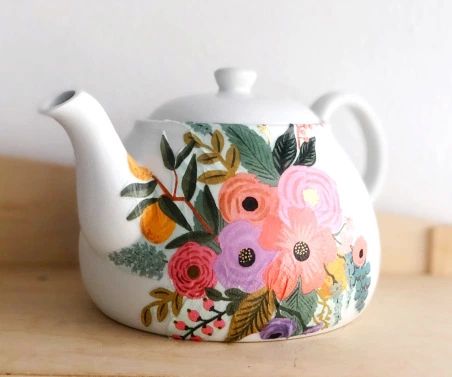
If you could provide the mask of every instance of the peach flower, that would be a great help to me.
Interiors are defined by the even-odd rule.
[[[355,242],[353,246],[352,247],[352,256],[354,264],[358,267],[362,267],[365,264],[367,256],[367,250],[368,250],[366,241],[361,235]]]
[[[296,287],[300,279],[302,292],[306,294],[322,286],[326,275],[325,266],[336,258],[336,247],[335,242],[329,230],[318,224],[315,214],[311,209],[307,208],[300,210],[291,207],[288,211],[289,225],[283,223],[275,217],[270,218],[263,224],[263,232],[272,234],[266,237],[261,237],[260,241],[266,245],[265,247],[272,246],[278,253],[273,261],[264,272],[264,280],[269,288],[273,290],[280,301],[287,298]]]
[[[278,204],[276,189],[268,185],[261,183],[254,175],[246,173],[239,173],[225,182],[222,186],[219,193],[219,205],[222,216],[227,222],[231,222],[239,220],[246,220],[255,224],[261,224],[269,214],[273,213],[277,210]]]
[[[280,203],[280,216],[286,223],[288,219],[288,209],[294,207],[299,209],[308,208],[313,210],[320,225],[325,227],[329,227],[332,231],[337,231],[341,225],[341,212],[338,195],[334,181],[326,174],[322,171],[314,167],[298,166],[292,166],[283,173],[278,184],[278,191]]]

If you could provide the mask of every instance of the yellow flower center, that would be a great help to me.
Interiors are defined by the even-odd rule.
[[[307,189],[303,190],[303,195],[304,201],[312,207],[315,207],[319,202],[319,197],[317,191],[314,189]]]

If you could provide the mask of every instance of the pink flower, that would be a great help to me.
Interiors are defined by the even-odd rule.
[[[301,279],[301,291],[306,294],[322,286],[326,274],[325,265],[336,258],[336,245],[330,231],[318,224],[314,212],[308,208],[302,209],[288,208],[289,226],[276,217],[269,218],[263,228],[263,233],[267,233],[267,237],[261,237],[262,242],[279,252],[273,261],[264,272],[264,280],[269,288],[274,291],[278,299],[282,300],[288,297]]]
[[[358,267],[362,267],[365,264],[368,250],[367,247],[367,243],[365,239],[361,236],[355,241],[355,242],[353,246],[352,247],[352,256],[354,264]]]
[[[317,218],[318,222],[321,226],[328,227],[333,231],[337,231],[341,225],[341,212],[338,195],[334,181],[330,177],[320,170],[313,167],[299,166],[292,166],[283,173],[278,184],[278,191],[280,203],[280,215],[283,221],[288,223],[288,212],[289,208],[299,208],[297,209],[309,208],[313,210]]]
[[[212,249],[194,242],[187,242],[177,250],[171,258],[168,264],[168,273],[173,282],[177,292],[181,295],[191,298],[199,298],[203,296],[206,288],[215,286],[217,281],[213,269],[213,265],[216,259],[216,255]]]

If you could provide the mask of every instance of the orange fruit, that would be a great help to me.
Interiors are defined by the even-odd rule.
[[[142,214],[140,224],[142,233],[146,239],[153,243],[158,244],[162,243],[168,239],[171,235],[175,229],[176,223],[165,214],[159,207],[158,203],[154,203],[147,207]]]
[[[153,176],[152,177],[152,173],[148,168],[138,165],[138,164],[132,156],[128,155],[128,162],[129,168],[133,175],[137,178],[141,180],[151,180]]]

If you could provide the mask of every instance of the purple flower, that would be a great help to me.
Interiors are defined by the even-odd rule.
[[[323,324],[320,324],[316,325],[309,327],[306,328],[304,332],[303,330],[303,334],[311,334],[316,332],[322,329],[323,328]]]
[[[291,319],[287,318],[274,318],[260,331],[260,335],[261,339],[270,339],[283,338],[287,338],[291,336],[298,330],[298,324]]]
[[[256,291],[263,286],[262,273],[264,269],[274,257],[275,253],[264,249],[260,246],[258,240],[261,229],[244,220],[240,220],[232,223],[226,226],[219,235],[219,240],[222,252],[218,257],[214,265],[214,269],[218,280],[225,289],[232,288],[238,288],[249,293]]]

